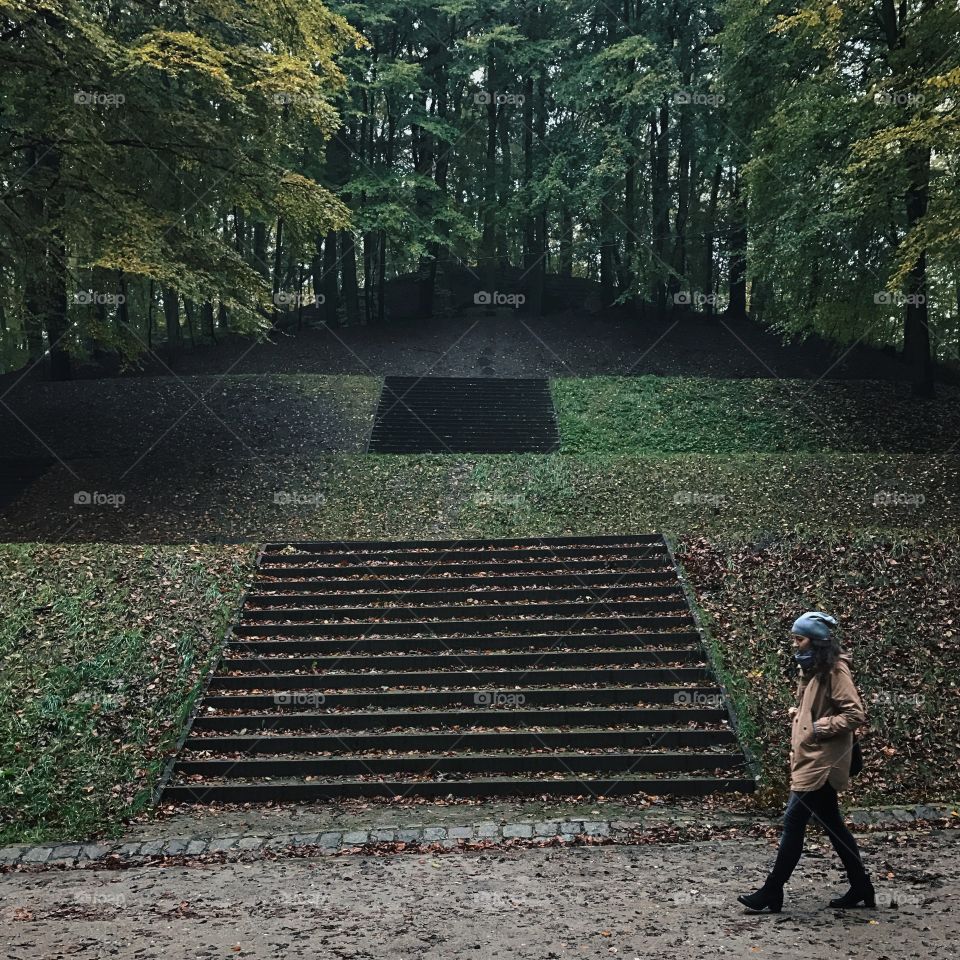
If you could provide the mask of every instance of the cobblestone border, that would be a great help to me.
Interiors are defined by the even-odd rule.
[[[300,847],[308,847],[330,853],[383,843],[434,844],[451,848],[467,843],[558,839],[567,843],[578,841],[623,842],[652,825],[641,820],[558,820],[545,822],[525,821],[501,823],[490,821],[461,825],[430,826],[421,824],[380,826],[369,830],[333,830],[314,833],[296,833],[269,835],[238,834],[215,837],[175,837],[133,842],[14,845],[0,849],[0,867],[27,866],[76,867],[110,858],[127,863],[137,863],[155,857],[198,857],[207,854],[240,854]],[[923,820],[960,819],[960,805],[922,805],[917,806],[850,810],[845,817],[852,827],[900,826]],[[739,817],[725,822],[749,825],[764,822],[762,818]]]

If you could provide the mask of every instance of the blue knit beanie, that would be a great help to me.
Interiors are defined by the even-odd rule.
[[[791,632],[817,640],[827,640],[831,634],[831,627],[837,626],[838,621],[833,617],[822,612],[812,611],[804,614],[796,620],[791,628]]]

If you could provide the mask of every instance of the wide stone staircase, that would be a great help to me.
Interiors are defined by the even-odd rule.
[[[754,786],[667,545],[660,535],[489,540],[268,544],[259,556],[255,578],[163,789],[164,803],[228,803],[329,800],[352,797],[477,797],[691,795],[753,790]]]

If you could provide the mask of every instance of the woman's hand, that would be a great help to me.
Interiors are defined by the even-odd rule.
[[[825,723],[823,718],[822,718],[815,721],[813,725],[813,732],[816,740],[820,740],[830,736],[829,726]]]

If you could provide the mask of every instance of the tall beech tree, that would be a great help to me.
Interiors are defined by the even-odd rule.
[[[448,289],[521,293],[529,316],[561,301],[576,277],[596,282],[598,307],[626,312],[641,323],[700,310],[728,323],[749,314],[789,335],[819,333],[844,344],[865,340],[901,348],[919,396],[932,392],[935,359],[956,356],[960,334],[960,152],[956,103],[960,81],[960,31],[956,4],[927,0],[673,0],[598,4],[577,0],[373,0],[367,3],[223,0],[131,5],[75,0],[0,0],[0,180],[0,358],[8,369],[48,356],[53,376],[68,376],[72,357],[103,346],[131,362],[150,344],[173,359],[180,348],[230,332],[255,334],[279,323],[302,325],[311,295],[323,301],[309,316],[330,324],[391,323],[393,310],[424,319],[449,311]]]
[[[753,254],[752,283],[770,291],[764,302],[764,314],[786,331],[817,331],[844,343],[865,339],[901,345],[918,397],[933,394],[935,354],[956,356],[958,267],[960,143],[960,9],[954,4],[923,0],[895,4],[892,0],[807,0],[759,5],[742,0],[731,0],[725,11],[724,45],[730,64],[731,104],[750,147],[746,178],[751,207],[760,213],[747,220]]]
[[[218,304],[235,331],[257,332],[270,320],[267,248],[272,228],[276,250],[282,249],[279,225],[316,230],[346,226],[349,209],[334,195],[295,166],[294,159],[311,137],[330,137],[340,121],[329,100],[346,84],[336,57],[363,41],[344,19],[315,0],[290,5],[270,0],[255,4],[202,0],[185,4],[92,3],[87,0],[0,0],[0,62],[2,73],[0,248],[5,312],[4,349],[9,365],[37,362],[46,354],[53,377],[69,377],[72,357],[92,344],[110,346],[129,358],[141,353],[152,332],[142,327],[144,298],[160,295],[170,349],[179,345],[186,304]],[[254,220],[253,258],[245,254],[247,220]],[[235,221],[237,244],[222,228],[224,216]],[[105,305],[116,321],[103,323]]]

